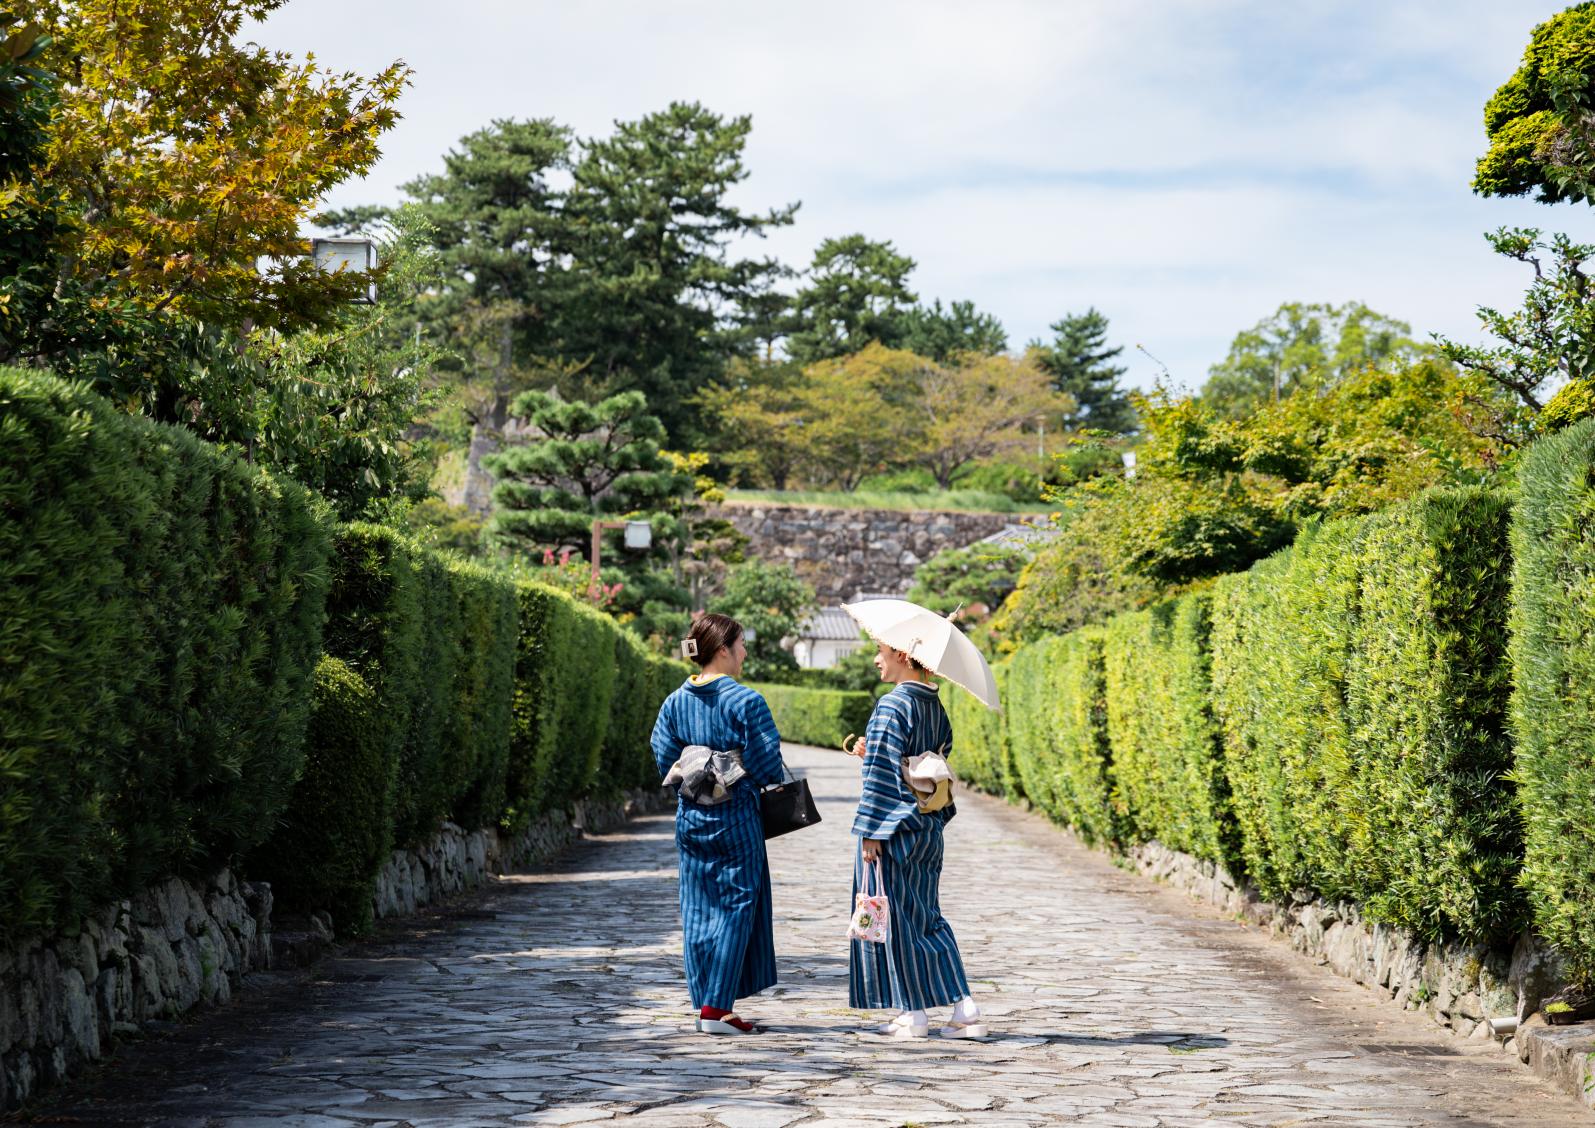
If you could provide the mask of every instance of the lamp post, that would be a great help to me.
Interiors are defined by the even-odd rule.
[[[591,592],[596,593],[599,589],[602,531],[608,529],[625,529],[624,545],[627,549],[646,550],[651,546],[652,530],[649,522],[637,520],[612,520],[594,519],[592,526],[592,541],[590,557],[591,573]]]

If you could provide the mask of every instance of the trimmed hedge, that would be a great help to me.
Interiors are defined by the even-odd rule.
[[[441,763],[446,786],[445,808],[456,823],[471,828],[495,824],[506,803],[506,780],[511,736],[514,681],[519,633],[518,604],[513,580],[480,565],[463,561],[449,562],[450,585],[456,604],[461,661],[454,678],[454,690]]]
[[[1514,774],[1525,835],[1525,859],[1522,877],[1538,929],[1567,956],[1570,971],[1586,982],[1595,981],[1595,421],[1586,421],[1533,445],[1520,467],[1521,497],[1513,519],[1514,593],[1511,616],[1514,685],[1510,715],[1516,743]]]
[[[780,735],[784,740],[821,747],[838,748],[849,733],[863,736],[875,704],[874,695],[860,691],[809,688],[798,686],[763,683],[752,686],[766,699]]]
[[[1358,901],[1370,917],[1430,935],[1501,940],[1524,922],[1524,908],[1514,883],[1521,850],[1507,778],[1506,704],[1507,503],[1497,492],[1470,490],[1435,491],[1369,516],[1309,527],[1291,548],[1202,592],[1086,630],[1031,644],[997,668],[1008,712],[1000,720],[966,699],[953,706],[961,770],[972,783],[1028,800],[1092,841],[1115,844],[1150,839],[1226,865],[1278,901],[1301,889]],[[1550,837],[1560,845],[1590,808],[1589,768],[1590,696],[1576,692],[1556,699],[1548,679],[1519,723],[1555,707],[1571,719],[1540,724],[1544,731],[1567,733],[1576,751],[1542,772],[1560,786],[1583,755],[1586,775],[1559,794],[1569,816]],[[1557,499],[1564,557],[1576,544],[1595,573],[1595,555],[1582,547],[1595,505],[1565,502],[1576,479],[1595,497],[1595,469],[1569,470],[1565,457],[1557,474],[1542,471],[1544,493]],[[1595,927],[1587,893],[1595,890],[1595,865],[1547,850],[1565,913],[1584,912],[1585,928]],[[1573,621],[1590,608],[1553,589],[1540,600]],[[1550,525],[1519,536],[1555,541]],[[1571,648],[1588,644],[1592,629],[1584,623]],[[1562,565],[1569,586],[1589,581]]]
[[[423,841],[447,817],[469,828],[517,824],[591,794],[657,782],[647,741],[655,711],[686,668],[654,655],[606,616],[559,593],[415,544],[384,526],[332,524],[326,505],[182,431],[124,415],[88,391],[36,372],[0,370],[0,943],[71,925],[80,914],[173,873],[194,873],[239,859],[278,882],[285,905],[331,909],[346,929],[367,923],[371,882],[387,849]],[[308,767],[304,733],[315,718]]]
[[[395,746],[381,720],[379,697],[350,665],[337,658],[324,657],[316,668],[306,762],[281,825],[247,863],[251,876],[270,881],[277,905],[302,912],[329,910],[339,932],[366,930],[372,921],[372,888],[377,874],[393,845],[393,809],[398,770]]]
[[[1120,615],[1108,628],[1104,642],[1105,696],[1112,771],[1121,795],[1115,808],[1126,816],[1135,838],[1161,843],[1236,870],[1240,866],[1239,837],[1231,807],[1218,730],[1212,711],[1211,672],[1211,596],[1198,592],[1145,611]]]
[[[1496,493],[1476,489],[1433,492],[1368,517],[1331,524],[1249,574],[1221,581],[1217,598],[1214,665],[1215,702],[1226,735],[1226,756],[1250,874],[1264,894],[1277,900],[1299,887],[1359,901],[1371,917],[1431,936],[1446,932],[1472,938],[1500,937],[1522,924],[1522,904],[1514,889],[1519,846],[1504,775],[1510,757],[1506,729],[1507,502]]]
[[[943,698],[953,730],[954,745],[951,757],[953,770],[961,781],[985,791],[999,793],[1004,792],[1004,781],[1009,779],[1007,722],[1012,713],[1000,713],[988,709],[969,694],[959,690]],[[1000,700],[1007,702],[1010,688],[1010,663],[993,668]]]
[[[260,842],[285,802],[302,760],[311,671],[320,652],[327,583],[328,511],[307,492],[242,463],[184,431],[123,414],[84,388],[32,371],[0,369],[0,943],[70,924],[83,912],[174,872],[194,874]]]

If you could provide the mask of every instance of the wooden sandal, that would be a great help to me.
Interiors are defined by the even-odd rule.
[[[734,1012],[717,1019],[698,1017],[695,1029],[700,1033],[716,1035],[741,1035],[765,1033],[765,1027],[751,1022],[747,1022],[748,1030],[734,1024],[732,1020],[743,1021]]]
[[[983,1021],[977,1021],[970,1023],[966,1023],[955,1020],[949,1020],[939,1031],[941,1038],[979,1040],[989,1037],[989,1029]]]

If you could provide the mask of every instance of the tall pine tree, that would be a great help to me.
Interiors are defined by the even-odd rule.
[[[612,137],[585,142],[565,204],[571,235],[571,285],[560,313],[560,347],[566,357],[590,362],[589,371],[612,391],[640,390],[678,446],[699,432],[692,392],[719,374],[742,334],[741,304],[764,294],[785,269],[772,259],[733,258],[731,244],[792,222],[797,204],[760,213],[743,212],[727,199],[748,174],[742,159],[751,125],[750,117],[723,118],[695,103],[673,103],[667,110],[617,125]]]
[[[916,300],[906,281],[916,264],[912,258],[898,253],[892,243],[867,240],[861,233],[824,240],[816,251],[807,282],[794,297],[793,331],[788,342],[789,355],[802,365],[856,353],[875,341],[891,349],[899,345],[905,332],[903,316]]]
[[[1126,368],[1110,363],[1124,351],[1122,346],[1108,348],[1105,343],[1108,325],[1107,317],[1092,307],[1083,314],[1069,314],[1049,327],[1055,335],[1051,344],[1036,340],[1029,345],[1043,369],[1051,377],[1054,388],[1073,397],[1079,406],[1069,421],[1075,428],[1087,428],[1123,434],[1133,431],[1138,424],[1128,394],[1117,385]]]

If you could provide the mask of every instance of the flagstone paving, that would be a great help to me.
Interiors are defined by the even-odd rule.
[[[1198,1125],[1587,1125],[1590,1116],[1487,1044],[1455,1039],[1243,926],[1117,868],[1035,818],[987,798],[967,796],[949,830],[944,902],[995,1033],[990,1042],[895,1042],[859,1032],[861,1016],[846,1007],[846,925],[851,805],[857,793],[857,760],[809,748],[788,748],[789,761],[807,772],[826,821],[771,843],[781,985],[742,1008],[775,1028],[759,1038],[695,1036],[681,979],[672,819],[652,816],[580,843],[545,871],[503,879],[483,895],[325,962],[312,977],[261,990],[184,1028],[125,1049],[98,1077],[34,1114],[53,1123],[309,1127],[618,1124],[736,1128],[970,1124],[993,1128],[1069,1123],[1127,1128]]]

